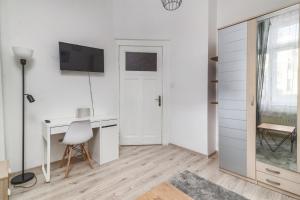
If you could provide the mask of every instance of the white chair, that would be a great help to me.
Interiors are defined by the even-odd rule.
[[[90,124],[90,120],[85,120],[83,121],[76,121],[72,122],[67,131],[62,141],[63,144],[67,145],[61,162],[61,167],[63,166],[65,158],[67,157],[67,165],[65,173],[65,177],[68,177],[70,169],[70,163],[72,156],[72,151],[78,149],[80,149],[80,151],[85,161],[87,159],[91,168],[93,168],[92,165],[89,153],[87,149],[84,144],[90,140],[93,136],[93,134],[92,129]]]

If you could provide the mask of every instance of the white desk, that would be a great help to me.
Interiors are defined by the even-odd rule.
[[[117,118],[113,117],[102,117],[94,116],[96,117],[84,118],[68,118],[48,119],[50,120],[49,124],[43,121],[43,138],[44,150],[43,157],[42,170],[46,180],[46,182],[50,182],[50,166],[51,162],[50,158],[51,148],[51,136],[57,134],[65,133],[68,129],[70,124],[74,121],[78,121],[83,120],[90,119],[91,123],[91,128],[100,130],[94,135],[94,139],[91,140],[91,145],[89,145],[93,159],[100,164],[103,164],[118,158],[119,156],[119,143],[118,122]],[[110,127],[110,130],[106,129]]]

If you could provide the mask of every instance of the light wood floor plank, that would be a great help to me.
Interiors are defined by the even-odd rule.
[[[40,169],[41,168],[31,169],[36,173],[38,181],[36,186],[30,189],[12,188],[12,193],[11,200],[90,200],[98,199],[102,200],[133,200],[163,182],[167,182],[170,178],[183,171],[188,170],[225,188],[233,191],[253,200],[294,200],[289,197],[224,173],[218,170],[218,159],[216,155],[208,159],[204,156],[172,145],[166,146],[157,145],[153,146],[131,146],[121,147],[120,152],[120,159],[105,165],[101,166],[93,162],[94,169],[90,169],[86,162],[81,162],[73,163],[69,178],[64,179],[64,168],[60,168],[58,163],[52,165],[51,183],[44,183],[44,178]]]
[[[148,192],[143,195],[136,200],[139,200],[179,200],[192,200],[192,198],[191,198],[184,193],[168,183],[163,183],[155,187]]]
[[[151,185],[155,185],[169,179],[175,173],[174,170],[178,171],[178,172],[183,170],[179,170],[181,165],[181,167],[183,167],[182,163],[186,163],[186,164],[196,160],[201,160],[196,156],[191,156],[191,153],[188,154],[184,153],[185,154],[181,153],[174,158],[170,158],[173,162],[170,163],[169,161],[160,163],[154,168],[148,171],[144,174],[136,179],[134,183],[130,182],[127,184],[122,185],[119,189],[119,187],[114,190],[114,196],[110,195],[107,195],[103,196],[105,200],[106,199],[114,198],[117,199],[123,199],[126,194],[132,194],[128,196],[129,199],[143,192],[143,191],[147,191],[150,186],[151,188]]]
[[[92,181],[95,175],[104,175],[115,174],[116,168],[110,166],[113,165],[119,166],[118,171],[122,169],[121,167],[125,167],[130,164],[134,165],[137,162],[142,161],[141,157],[147,159],[156,154],[158,149],[160,150],[164,147],[160,146],[155,148],[149,147],[144,151],[139,151],[133,152],[135,153],[128,157],[125,153],[124,158],[106,165],[101,166],[101,169],[96,163],[95,170],[87,170],[85,162],[80,162],[75,164],[69,178],[65,179],[64,176],[64,168],[59,168],[57,164],[56,170],[54,165],[51,175],[51,183],[44,184],[40,185],[34,189],[34,193],[31,192],[27,193],[28,190],[24,190],[22,195],[23,199],[34,199],[39,196],[47,199],[47,195],[51,194],[51,191],[61,191],[60,188],[66,188],[68,189],[67,185],[75,185],[83,179],[83,177],[92,177],[86,180]],[[39,182],[44,183],[44,178],[41,172],[37,174]],[[168,152],[168,148],[164,151]],[[144,149],[143,147],[140,148]],[[80,183],[83,184],[83,182]]]
[[[123,173],[123,170],[116,171],[113,177],[110,175],[105,177],[99,181],[95,180],[96,184],[88,185],[82,188],[82,187],[77,191],[75,190],[77,194],[76,199],[93,199],[100,198],[107,193],[113,191],[127,182],[132,181],[136,181],[137,178],[141,176],[146,172],[156,167],[156,164],[165,162],[169,157],[173,157],[177,156],[181,152],[177,149],[171,149],[173,150],[168,150],[164,152],[162,151],[162,155],[157,157],[153,157],[152,159],[147,158],[140,160],[143,161],[133,164],[126,168],[126,173]],[[72,194],[74,192],[72,188]]]

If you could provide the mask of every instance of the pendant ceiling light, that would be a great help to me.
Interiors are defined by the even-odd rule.
[[[163,5],[166,10],[171,11],[178,9],[181,5],[182,4],[182,0],[161,0]]]

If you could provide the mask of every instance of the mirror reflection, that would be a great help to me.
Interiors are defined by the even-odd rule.
[[[297,123],[297,102],[298,80],[298,50],[299,28],[299,11],[297,9],[258,21],[257,30],[257,90],[256,95],[257,105],[256,112],[257,122],[256,145],[256,154],[257,160],[269,164],[289,170],[297,171],[297,131],[296,127]]]

